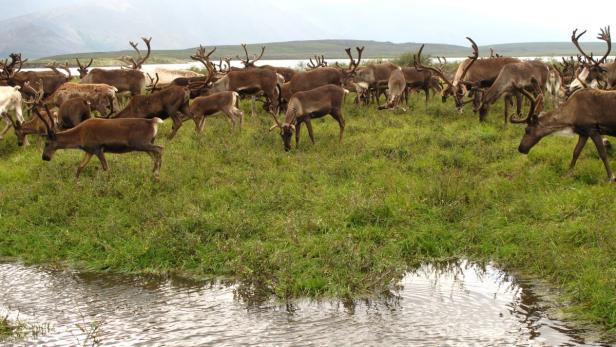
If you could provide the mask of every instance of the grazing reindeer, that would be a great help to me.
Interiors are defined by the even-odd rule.
[[[243,126],[243,112],[238,108],[239,96],[238,92],[227,91],[223,92],[219,92],[208,95],[195,98],[189,108],[190,113],[197,126],[198,131],[202,133],[205,117],[212,115],[219,112],[222,112],[231,120],[234,130],[236,125],[236,117],[239,118],[240,128]],[[208,63],[206,65],[208,72],[208,76],[205,85],[209,85],[216,74],[214,65]],[[197,60],[199,57],[195,57]]]
[[[379,106],[378,109],[385,109],[396,108],[400,107],[406,113],[406,108],[400,106],[400,102],[407,87],[407,83],[403,72],[401,68],[399,68],[391,72],[388,82],[388,87],[389,95],[387,104],[383,106]]]
[[[584,67],[582,70],[571,83],[569,87],[569,92],[572,93],[579,89],[590,87],[593,88],[598,88],[602,83],[605,89],[608,83],[606,76],[608,71],[602,64],[605,63],[611,51],[611,41],[610,26],[602,28],[597,38],[600,40],[605,41],[607,45],[607,50],[604,56],[600,60],[595,60],[591,53],[590,56],[583,51],[579,43],[579,39],[587,32],[585,31],[577,35],[577,29],[574,30],[571,37],[573,43],[581,54],[585,57],[586,61],[582,63]]]
[[[28,143],[27,139],[27,135],[35,134],[40,135],[46,135],[46,128],[42,121],[37,117],[33,117],[29,120],[24,122],[13,122],[15,133],[17,139],[18,147]],[[30,94],[35,96],[30,100],[24,102],[30,106],[30,110],[40,105],[44,92],[42,84],[38,84],[38,91],[27,83],[24,87],[26,89],[31,89]],[[48,113],[50,112],[47,108],[44,112],[45,116],[52,120],[53,127],[57,126],[57,113]]]
[[[378,106],[380,106],[380,95],[385,91],[381,89],[388,84],[390,76],[392,72],[399,69],[399,67],[393,63],[385,62],[387,63],[374,64],[370,64],[364,67],[358,69],[354,79],[356,83],[363,83],[369,86],[369,87],[373,92]]]
[[[505,104],[505,124],[507,124],[509,117],[508,110],[510,94],[516,93],[519,88],[529,89],[541,93],[540,88],[544,90],[548,80],[549,70],[548,65],[540,61],[524,61],[526,62],[513,63],[505,65],[492,85],[485,93],[479,108],[480,121],[484,121],[487,114],[489,112],[490,106],[504,94],[508,94]],[[520,113],[520,107],[518,107],[518,116]]]
[[[542,94],[536,100],[529,92],[521,90],[531,101],[531,109],[527,118],[519,121],[528,124],[518,149],[522,154],[528,154],[532,147],[538,143],[542,138],[556,132],[572,132],[579,135],[579,139],[574,151],[572,160],[569,169],[569,174],[573,170],[579,156],[589,137],[592,139],[603,162],[610,181],[616,182],[616,179],[608,163],[607,152],[601,135],[616,136],[616,116],[614,112],[616,108],[616,92],[587,89],[576,92],[568,100],[555,110],[550,112],[542,112],[543,104]]]
[[[57,149],[80,149],[86,152],[78,167],[76,174],[77,179],[94,154],[98,158],[104,171],[109,169],[104,153],[125,153],[135,151],[146,152],[151,156],[154,162],[153,170],[155,178],[159,178],[163,150],[163,146],[153,145],[158,129],[158,125],[164,122],[160,118],[144,119],[131,118],[127,119],[90,119],[69,130],[59,132],[55,131],[53,125],[48,123],[39,112],[38,108],[34,108],[35,113],[44,123],[47,130],[47,137],[42,157],[46,161],[50,161]]]
[[[330,84],[307,91],[296,92],[291,98],[288,105],[285,118],[285,122],[281,125],[275,116],[274,117],[276,124],[269,129],[280,128],[285,151],[289,151],[291,147],[291,138],[294,131],[295,133],[296,147],[299,143],[301,124],[305,122],[312,143],[314,144],[314,136],[311,121],[314,118],[319,118],[329,114],[338,122],[340,128],[339,141],[342,142],[345,125],[345,121],[341,111],[345,96],[349,92],[337,85]]]
[[[168,136],[169,140],[173,138],[181,126],[184,118],[190,119],[189,102],[190,92],[186,88],[178,86],[173,85],[148,95],[138,95],[133,97],[125,108],[117,114],[114,118],[157,118],[164,119],[171,117],[173,124],[172,131]]]
[[[119,69],[114,70],[96,69],[88,70],[92,63],[92,58],[86,66],[82,65],[78,58],[76,59],[79,69],[78,69],[81,79],[80,83],[87,84],[106,84],[115,87],[119,93],[129,92],[133,96],[142,94],[145,89],[145,77],[144,73],[138,70],[128,69]]]
[[[45,100],[45,104],[56,107],[60,107],[65,102],[71,99],[79,97],[83,98],[89,102],[94,110],[98,111],[102,117],[108,117],[116,113],[119,109],[119,107],[116,95],[117,90],[115,87],[105,84],[90,84],[66,83]]]
[[[508,64],[513,63],[520,62],[519,58],[501,57],[478,59],[479,56],[478,47],[472,39],[467,37],[471,44],[474,54],[460,63],[453,79],[448,78],[444,72],[438,69],[421,65],[418,67],[430,70],[440,77],[446,86],[442,91],[442,101],[446,102],[449,96],[453,97],[457,109],[460,113],[465,105],[472,102],[477,110],[481,99],[480,93],[481,89],[490,87],[497,77],[503,67]],[[473,98],[465,101],[464,97],[468,94]]]
[[[11,126],[18,126],[24,122],[24,119],[22,113],[22,97],[19,86],[12,87],[10,86],[0,86],[0,115],[5,121],[7,125],[6,125],[5,129],[0,132],[0,139],[3,139],[5,134],[7,133]],[[16,121],[7,113],[10,111],[14,111],[16,116]]]
[[[433,77],[433,73],[429,70],[422,70],[415,67],[403,67],[402,71],[404,75],[407,87],[404,93],[404,97],[408,106],[409,102],[409,93],[415,90],[420,89],[424,91],[425,95],[425,104],[427,108],[430,95],[430,91],[434,86]],[[438,84],[438,80],[436,80],[436,84],[440,89],[440,85]]]

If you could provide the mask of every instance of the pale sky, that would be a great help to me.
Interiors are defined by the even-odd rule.
[[[240,42],[263,42],[314,39],[367,39],[380,41],[441,43],[467,45],[464,36],[471,36],[481,45],[521,42],[568,41],[572,30],[577,27],[590,30],[583,41],[594,41],[597,32],[601,26],[613,24],[616,17],[616,1],[594,1],[588,4],[578,1],[563,1],[553,2],[533,0],[495,1],[480,0],[468,1],[453,0],[419,1],[387,0],[312,0],[306,1],[276,0],[234,0],[230,1],[184,0],[169,1],[155,0],[44,0],[0,0],[0,20],[35,12],[47,11],[59,7],[92,3],[121,9],[130,8],[139,12],[148,10],[153,18],[170,13],[171,23],[164,23],[165,29],[174,30],[173,22],[183,18],[192,25],[205,27],[213,25],[224,28],[226,36],[217,31],[216,37],[205,37],[211,44],[236,44]],[[303,23],[300,31],[278,26],[276,22],[293,23],[294,19]],[[248,17],[253,17],[248,21],[254,30],[241,29]],[[253,26],[261,22],[268,30],[258,30]],[[291,17],[281,22],[280,17]],[[312,29],[303,30],[304,26]]]

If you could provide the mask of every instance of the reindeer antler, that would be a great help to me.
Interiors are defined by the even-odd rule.
[[[146,57],[142,57],[140,50],[138,48],[138,44],[131,41],[129,43],[132,48],[137,52],[137,61],[133,57],[125,56],[118,59],[121,61],[128,65],[123,67],[127,68],[132,69],[138,70],[136,69],[141,69],[146,60],[150,57],[151,51],[151,47],[150,43],[152,38],[148,38],[143,37],[141,38],[146,45],[147,49]]]
[[[611,51],[611,41],[610,26],[601,29],[597,39],[607,42],[607,51],[603,57],[597,61],[594,58],[592,52],[590,56],[584,52],[579,43],[579,39],[588,31],[581,32],[578,36],[577,31],[579,29],[575,29],[572,34],[571,39],[573,43],[581,54],[585,57],[589,64],[599,65],[605,61],[609,55]],[[580,58],[577,59],[580,60]]]

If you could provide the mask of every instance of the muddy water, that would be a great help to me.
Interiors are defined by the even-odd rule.
[[[388,295],[368,301],[359,300],[352,304],[329,301],[318,302],[301,300],[284,305],[270,300],[258,301],[239,295],[238,286],[189,283],[172,280],[155,280],[138,277],[87,275],[12,264],[0,264],[0,314],[44,328],[44,332],[13,344],[56,346],[78,345],[183,346],[212,345],[372,345],[435,346],[484,345],[567,346],[586,344],[579,332],[568,328],[561,322],[549,319],[532,292],[491,266],[484,267],[462,262],[445,268],[426,265],[405,276]]]

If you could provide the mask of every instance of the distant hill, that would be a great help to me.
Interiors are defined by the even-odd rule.
[[[324,54],[326,58],[347,58],[343,48],[350,47],[365,46],[364,58],[393,58],[405,53],[414,52],[419,49],[420,43],[399,43],[353,40],[311,40],[309,41],[297,41],[255,44],[248,45],[249,54],[260,53],[260,46],[266,46],[266,52],[263,59],[305,59],[316,54]],[[489,54],[491,48],[501,55],[523,57],[546,56],[566,56],[578,54],[575,48],[570,42],[549,42],[545,43],[523,43],[501,44],[489,46],[480,46],[480,53],[483,57]],[[90,58],[95,58],[95,65],[101,66],[118,64],[117,58],[124,55],[133,55],[134,51],[114,51],[112,52],[104,52],[82,53],[52,56],[32,61],[33,64],[43,64],[50,61],[67,61],[75,65],[74,57],[83,61]],[[195,53],[195,48],[176,50],[153,50],[151,59],[147,62],[156,64],[173,63],[182,63],[190,60],[190,55]],[[425,44],[424,53],[434,56],[457,57],[462,57],[470,54],[470,47],[442,44]],[[211,56],[216,60],[221,57],[243,55],[243,51],[239,45],[217,46],[216,52]],[[599,43],[584,43],[583,48],[601,54],[605,49],[605,44]]]

